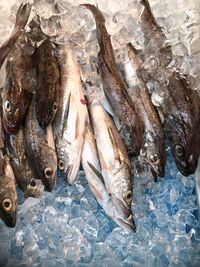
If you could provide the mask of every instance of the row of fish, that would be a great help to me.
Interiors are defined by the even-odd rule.
[[[137,76],[137,86],[132,86],[129,78],[130,68],[123,77],[117,67],[110,38],[105,27],[105,20],[100,10],[96,7],[89,4],[82,5],[90,10],[95,17],[97,34],[100,50],[97,57],[98,61],[98,70],[100,74],[105,95],[112,109],[112,115],[108,113],[95,93],[88,93],[85,99],[83,87],[83,77],[70,47],[66,44],[54,44],[42,32],[39,26],[32,21],[29,25],[31,32],[27,33],[22,31],[27,22],[31,8],[29,4],[21,5],[18,11],[16,22],[11,38],[0,48],[0,56],[2,64],[7,56],[7,63],[6,68],[7,74],[5,84],[2,93],[2,99],[1,158],[2,163],[0,197],[1,201],[0,216],[9,227],[15,227],[17,212],[17,198],[15,180],[26,197],[40,197],[44,188],[51,192],[56,183],[57,166],[71,186],[78,177],[81,162],[89,185],[96,198],[107,214],[120,226],[130,231],[136,230],[131,209],[132,197],[132,174],[137,172],[137,166],[132,167],[131,160],[145,166],[153,177],[164,176],[165,163],[166,159],[164,134],[167,136],[178,168],[185,176],[195,172],[198,160],[200,145],[199,135],[195,133],[200,128],[200,103],[197,91],[191,88],[190,77],[182,77],[178,71],[167,67],[172,60],[172,54],[170,46],[166,45],[164,32],[157,24],[147,1],[141,0],[144,10],[141,16],[141,26],[145,34],[144,52],[137,51],[130,42],[126,45],[132,68],[130,72],[135,71]],[[145,53],[151,53],[151,57],[154,67],[145,63]],[[156,84],[155,89],[150,93],[146,83],[152,80]],[[120,133],[122,129],[130,136],[129,140],[123,140]]]

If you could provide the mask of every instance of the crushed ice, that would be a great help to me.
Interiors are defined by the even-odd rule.
[[[108,218],[93,196],[82,173],[78,182],[71,187],[67,186],[61,176],[53,193],[45,192],[42,198],[38,199],[29,198],[24,201],[21,196],[19,206],[18,219],[16,229],[9,229],[0,221],[0,266],[39,266],[43,267],[86,266],[124,266],[128,267],[135,266],[168,266],[172,267],[199,266],[200,256],[200,224],[196,218],[197,209],[194,192],[194,177],[184,177],[177,170],[169,152],[168,157],[165,178],[155,183],[147,177],[141,178],[135,177],[133,186],[134,198],[132,209],[137,226],[137,232],[133,235],[124,231]],[[94,58],[98,49],[93,18],[86,10],[77,8],[78,4],[85,2],[97,4],[93,1],[72,0],[68,1],[34,0],[34,11],[42,17],[41,24],[43,31],[49,34],[58,42],[62,42],[67,37],[75,49],[86,78],[93,82],[94,88],[99,86],[99,81],[95,76]],[[184,57],[180,64],[181,71],[196,76],[199,70],[200,54],[200,4],[198,0],[161,1],[151,0],[152,9],[160,25],[164,26],[168,41],[172,45],[174,53]],[[112,40],[116,53],[116,59],[118,63],[128,63],[123,48],[128,41],[132,41],[136,48],[142,49],[143,37],[136,19],[138,15],[143,10],[136,0],[122,0],[114,1],[100,0],[97,5],[104,12],[107,19],[106,25],[112,36]],[[0,20],[1,44],[7,38],[12,27],[13,18],[20,1],[0,1],[1,16]],[[65,29],[65,33],[56,28],[50,27],[48,19],[53,16],[51,22],[54,26],[58,17],[60,22]],[[2,87],[5,72],[1,69],[0,83]],[[57,3],[57,9],[52,8],[52,3]]]

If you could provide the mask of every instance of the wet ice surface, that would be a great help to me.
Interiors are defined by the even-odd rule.
[[[18,219],[16,229],[8,229],[0,220],[0,266],[36,266],[47,267],[78,266],[82,267],[87,266],[142,266],[157,267],[168,266],[172,267],[199,266],[200,256],[200,225],[195,218],[197,207],[195,202],[194,187],[194,177],[183,177],[177,170],[171,156],[168,156],[165,178],[155,183],[151,180],[135,178],[133,187],[134,197],[133,211],[137,227],[137,234],[129,234],[118,227],[113,221],[108,218],[91,193],[83,174],[73,187],[68,187],[60,176],[57,186],[53,193],[45,193],[41,199],[28,198],[25,202],[21,199],[19,207]],[[154,13],[159,23],[164,26],[170,43],[172,44],[174,53],[178,55],[183,55],[182,71],[195,75],[200,61],[199,45],[200,21],[199,1],[179,0],[180,1],[166,0],[159,1],[150,1]],[[90,64],[98,49],[95,34],[94,20],[90,13],[84,9],[74,7],[81,3],[86,2],[94,3],[94,1],[57,1],[47,0],[43,1],[35,0],[34,9],[43,16],[42,27],[45,32],[52,36],[57,33],[57,29],[50,27],[45,19],[58,12],[51,8],[50,3],[57,2],[62,4],[59,13],[65,13],[65,19],[61,21],[73,47],[85,68],[89,80],[95,80],[95,86],[100,84]],[[125,62],[124,46],[129,40],[138,48],[142,48],[143,37],[137,22],[133,17],[137,15],[142,8],[134,1],[124,0],[112,1],[102,0],[97,2],[100,9],[104,12],[107,19],[106,25],[112,36],[112,41],[115,48],[117,62]],[[0,1],[1,14],[0,19],[1,44],[9,35],[14,16],[8,17],[10,13],[9,8],[16,4],[12,9],[14,15],[21,1]],[[0,77],[2,85],[4,79]]]
[[[93,196],[83,175],[80,176],[80,180],[72,187],[66,186],[63,178],[59,177],[57,186],[53,193],[46,192],[41,199],[28,198],[19,206],[18,221],[15,229],[9,229],[0,222],[0,266],[68,266],[156,266],[198,266],[200,258],[200,226],[195,217],[196,206],[195,201],[193,177],[183,177],[177,170],[170,155],[168,157],[165,178],[160,180],[156,183],[148,179],[135,178],[133,188],[134,196],[133,211],[138,230],[134,235],[124,231],[108,218]]]

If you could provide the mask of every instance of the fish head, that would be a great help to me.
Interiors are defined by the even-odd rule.
[[[40,179],[32,178],[28,180],[26,189],[24,193],[24,196],[25,198],[30,197],[34,197],[36,198],[41,197],[44,190],[44,187],[41,180]]]
[[[0,192],[0,217],[4,222],[7,226],[12,228],[15,227],[16,223],[17,215],[17,196],[15,190],[14,190],[11,188],[6,188]]]
[[[152,132],[148,132],[145,136],[146,136],[144,144],[141,150],[140,151],[140,156],[146,160],[149,165],[152,169],[152,170],[157,176],[162,177],[164,176],[165,168],[166,157],[165,152],[165,148],[164,141],[160,139],[159,139],[155,136],[154,136]]]
[[[57,175],[57,168],[53,165],[55,164],[51,164],[44,166],[43,171],[43,182],[46,190],[51,192],[52,191],[56,181]]]
[[[22,94],[20,98],[18,94],[20,90],[19,86],[13,82],[9,81],[5,86],[7,87],[3,92],[2,96],[3,102],[2,101],[3,111],[3,125],[5,129],[8,134],[12,134],[16,133],[20,126],[25,114],[28,104],[28,102],[23,100],[28,98],[27,97],[26,93]]]
[[[195,131],[189,126],[185,123],[184,126],[177,123],[171,130],[167,129],[166,133],[169,140],[172,153],[177,167],[181,173],[185,176],[189,176],[189,175],[194,173],[196,169],[198,161],[200,147],[198,146],[200,139],[198,132]]]

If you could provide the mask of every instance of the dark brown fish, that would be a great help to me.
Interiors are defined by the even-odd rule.
[[[57,95],[59,83],[59,68],[57,60],[55,53],[55,49],[49,39],[46,39],[36,50],[34,56],[36,68],[37,77],[36,100],[35,105],[36,103],[36,113],[39,124],[42,128],[46,128],[53,119],[56,113],[58,106],[58,99]]]
[[[166,39],[163,31],[156,22],[147,0],[141,0],[140,2],[145,8],[141,17],[141,27],[144,32],[145,42],[145,54],[146,52],[145,71],[146,81],[152,81],[158,83],[152,95],[152,102],[157,106],[160,113],[164,119],[164,130],[169,140],[174,159],[178,168],[183,175],[187,176],[195,172],[197,166],[200,149],[200,135],[198,134],[200,130],[200,101],[199,96],[192,83],[191,84],[192,77],[187,75],[183,76],[177,70],[176,72],[168,67],[173,58],[171,48],[170,46],[166,44]],[[144,72],[141,69],[141,74]]]
[[[10,163],[13,169],[17,183],[19,187],[24,193],[25,197],[39,197],[42,195],[43,187],[42,183],[40,179],[38,179],[33,167],[30,162],[25,151],[24,140],[24,136],[22,127],[21,127],[16,135],[7,135],[6,138],[6,143],[8,152],[10,159]]]
[[[22,121],[24,118],[27,107],[30,101],[31,92],[35,90],[35,80],[33,72],[32,45],[29,39],[27,39],[26,35],[22,34],[18,40],[9,56],[6,68],[7,73],[5,83],[2,94],[3,102],[3,124],[5,129],[8,134],[16,133],[20,126]]]
[[[53,136],[52,126],[50,125],[45,129],[41,128],[37,120],[35,109],[35,96],[33,96],[30,106],[29,106],[25,120],[24,135],[25,133],[25,145],[26,151],[32,162],[37,172],[38,177],[43,181],[46,190],[51,191],[56,183],[57,171],[57,158],[55,149],[55,145],[54,141]]]
[[[0,69],[3,64],[6,58],[12,49],[17,40],[22,32],[22,31],[26,25],[27,22],[30,15],[31,9],[31,4],[27,3],[26,4],[22,3],[19,8],[17,12],[15,24],[13,30],[9,39],[4,43],[0,49]]]
[[[156,174],[157,176],[163,177],[165,168],[166,158],[165,150],[164,135],[160,119],[156,109],[151,101],[151,96],[146,85],[141,76],[138,72],[137,79],[137,83],[138,83],[137,87],[129,90],[129,93],[133,102],[137,108],[144,128],[144,136],[143,134],[144,139],[143,144],[141,148],[140,154],[140,158],[148,162],[148,163]],[[137,51],[130,42],[127,46],[130,60],[133,67],[136,71],[141,68],[141,64],[137,54]]]
[[[97,38],[99,43],[100,49],[98,56],[98,65],[101,76],[102,81],[105,94],[114,112],[118,117],[125,128],[130,135],[131,141],[131,146],[133,151],[137,155],[139,155],[140,149],[143,141],[142,138],[143,134],[141,124],[138,115],[134,106],[127,92],[127,87],[122,77],[117,68],[116,64],[113,50],[111,42],[110,37],[105,27],[105,20],[100,10],[96,7],[92,5],[88,4],[81,5],[84,6],[90,10],[93,14],[95,18],[96,22]]]
[[[0,217],[4,222],[7,226],[12,228],[16,226],[17,212],[18,205],[17,202],[17,196],[15,179],[14,174],[9,162],[9,158],[7,156],[3,156],[1,151],[0,154]]]

